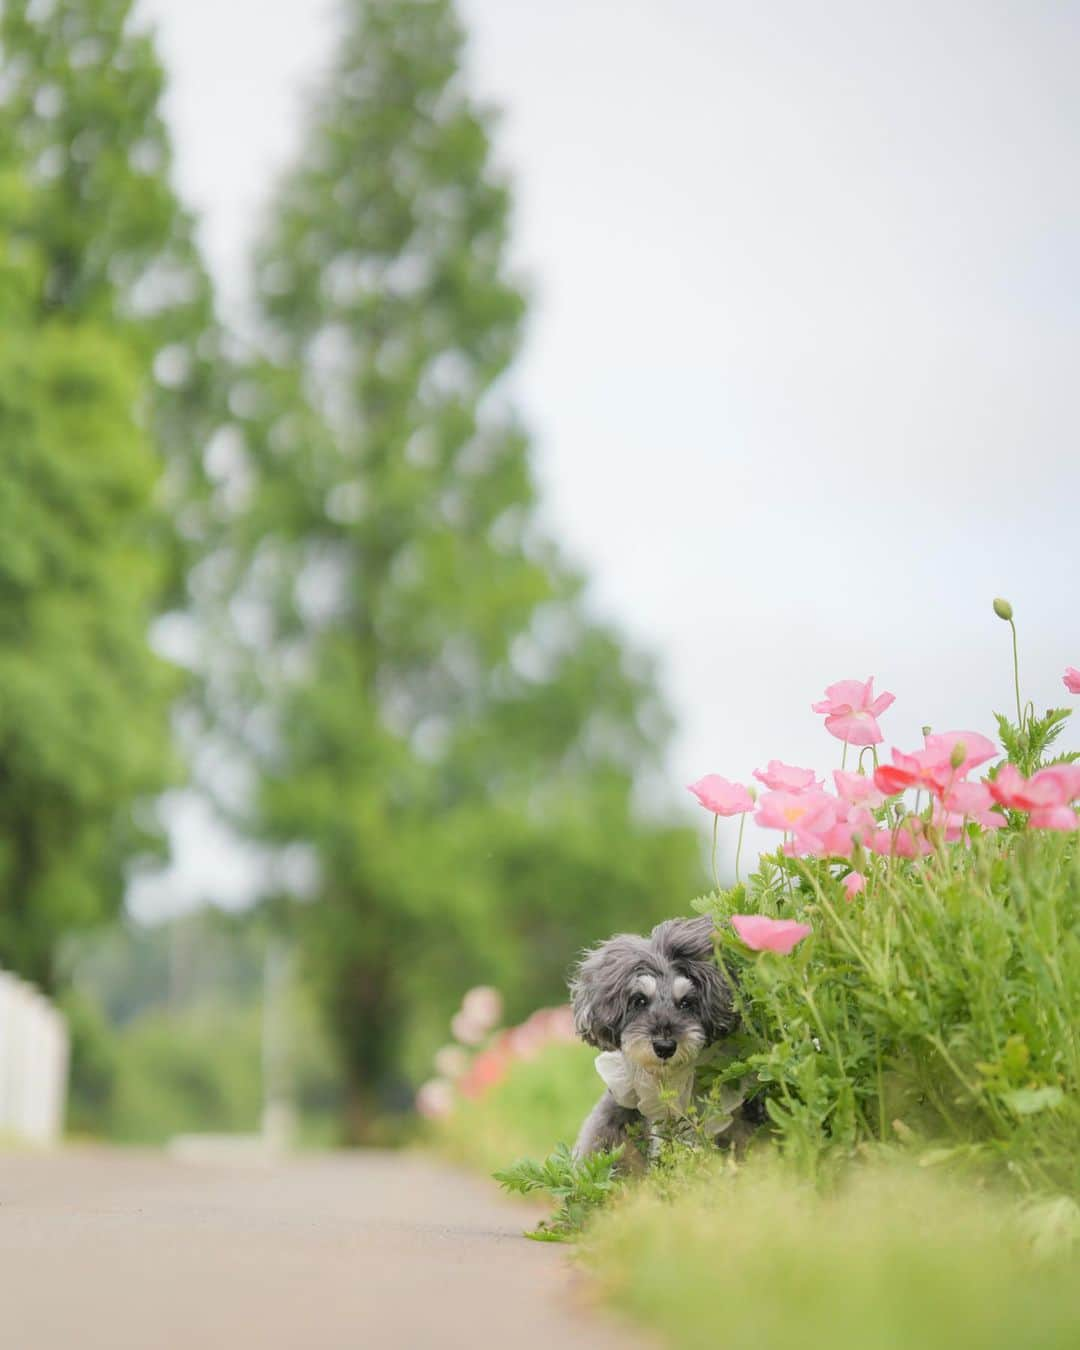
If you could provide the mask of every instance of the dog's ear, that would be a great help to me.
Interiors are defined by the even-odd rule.
[[[697,918],[668,920],[652,930],[651,940],[660,952],[675,965],[680,966],[695,985],[701,998],[703,1024],[710,1043],[735,1030],[740,1020],[734,1006],[730,979],[719,967],[715,955],[713,939],[715,928],[711,916]]]
[[[710,961],[713,956],[713,936],[715,929],[712,917],[705,915],[694,919],[680,918],[664,921],[651,931],[650,939],[660,953],[673,963],[681,961]]]
[[[575,1031],[586,1043],[608,1051],[618,1049],[627,1008],[627,989],[633,974],[641,965],[645,944],[642,938],[625,934],[614,937],[585,953],[572,974],[570,985]]]

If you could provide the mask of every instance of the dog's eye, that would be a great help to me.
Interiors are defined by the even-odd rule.
[[[695,1001],[693,995],[687,995],[680,999],[677,1004],[678,1009],[684,1011],[690,1011],[695,1005]]]
[[[641,1009],[647,1006],[648,1000],[644,994],[639,992],[635,994],[631,997],[630,1004],[631,1008],[636,1009]]]

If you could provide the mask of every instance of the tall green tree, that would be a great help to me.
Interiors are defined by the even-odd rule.
[[[150,842],[138,802],[164,785],[170,768],[167,714],[176,679],[149,649],[146,633],[163,577],[153,546],[158,459],[137,419],[138,367],[126,345],[93,320],[42,319],[36,306],[46,262],[26,239],[33,197],[11,168],[0,174],[0,867],[0,963],[50,988],[57,938],[73,929],[99,920],[119,905],[125,864]]]
[[[19,202],[4,215],[4,244],[19,284],[4,336],[3,409],[6,431],[0,439],[0,576],[0,726],[7,729],[0,747],[0,959],[48,983],[56,938],[70,927],[116,911],[127,863],[161,838],[148,797],[178,776],[167,733],[171,703],[182,687],[149,652],[149,631],[156,616],[185,602],[185,575],[211,535],[215,500],[205,484],[204,449],[220,416],[219,338],[207,276],[195,247],[192,224],[170,185],[171,147],[159,110],[164,78],[151,37],[132,20],[132,0],[4,0],[0,12],[0,148]]]
[[[351,1086],[358,1132],[396,1079],[411,1028],[445,1035],[444,1013],[470,980],[489,977],[511,994],[511,1013],[562,995],[565,968],[582,942],[677,911],[699,880],[697,843],[689,832],[647,819],[634,808],[636,776],[654,764],[668,727],[647,664],[586,614],[580,582],[539,528],[527,437],[498,388],[519,344],[525,300],[506,272],[508,190],[490,164],[488,117],[467,94],[460,71],[462,33],[450,0],[350,0],[335,61],[319,96],[299,166],[283,183],[257,263],[257,305],[265,359],[247,373],[232,402],[246,413],[233,445],[248,496],[235,524],[240,573],[231,601],[251,637],[253,679],[235,683],[231,713],[240,735],[258,743],[256,827],[270,840],[311,846],[319,879],[301,917]]]

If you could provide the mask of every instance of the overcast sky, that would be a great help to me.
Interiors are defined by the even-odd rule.
[[[914,745],[920,725],[993,731],[991,711],[1012,706],[1009,630],[990,613],[994,594],[1012,598],[1021,632],[1023,692],[1040,706],[1069,703],[1060,674],[1080,661],[1077,552],[1080,275],[1080,7],[1048,0],[906,3],[692,0],[464,0],[474,92],[502,108],[495,153],[516,184],[515,259],[535,293],[528,342],[514,379],[532,430],[549,525],[591,577],[593,604],[657,654],[680,729],[669,760],[673,793],[705,771],[743,779],[771,756],[830,770],[840,751],[808,708],[830,681],[874,675],[898,700],[884,720],[887,744]],[[299,149],[304,97],[332,50],[335,6],[320,0],[142,0],[172,77],[166,110],[176,138],[178,187],[194,210],[229,313],[240,314],[247,280],[246,252],[271,182]],[[190,857],[171,881],[173,899],[197,889],[242,890],[242,864],[228,867],[192,815],[180,829]]]

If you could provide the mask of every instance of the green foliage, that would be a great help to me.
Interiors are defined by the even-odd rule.
[[[547,1153],[555,1140],[573,1137],[603,1090],[594,1065],[596,1051],[582,1044],[560,1042],[545,1047],[532,1058],[512,1063],[505,1077],[476,1099],[459,1101],[452,1114],[432,1127],[432,1139],[441,1152],[488,1173],[508,1158]]]
[[[508,993],[512,1017],[559,994],[573,949],[621,925],[661,919],[700,875],[693,833],[641,817],[634,805],[639,771],[654,764],[668,726],[647,665],[586,614],[580,582],[539,530],[527,438],[495,393],[519,342],[524,299],[505,274],[508,192],[489,164],[488,119],[464,91],[459,69],[462,36],[449,0],[351,0],[333,69],[316,100],[300,165],[282,185],[258,259],[257,298],[262,354],[234,389],[231,445],[243,468],[246,495],[233,520],[233,568],[221,601],[252,616],[252,644],[221,661],[221,711],[238,744],[257,751],[254,831],[276,844],[306,843],[319,865],[314,901],[296,913],[353,1089],[356,1128],[401,1088],[394,1083],[413,1027],[449,1015],[464,986],[489,981]]]
[[[690,1350],[723,1344],[735,1350],[893,1350],[916,1346],[939,1350],[967,1344],[985,1350],[1072,1350],[1080,1331],[1075,1290],[1080,1268],[1080,1211],[1067,1199],[1020,1206],[992,1192],[976,1190],[911,1167],[860,1166],[834,1192],[824,1195],[764,1156],[743,1167],[701,1154],[631,1190],[589,1227],[583,1257],[618,1313],[659,1332],[664,1343]]]
[[[721,959],[737,975],[744,1026],[737,1046],[742,1058],[723,1077],[737,1076],[749,1068],[768,1092],[768,1108],[781,1150],[811,1176],[869,1147],[895,1145],[912,1149],[927,1162],[950,1161],[1006,1170],[1026,1187],[1080,1194],[1080,860],[1072,835],[1006,831],[982,836],[973,828],[970,849],[953,848],[917,866],[896,859],[876,873],[865,893],[849,904],[826,863],[771,861],[750,881],[753,911],[807,921],[815,932],[789,956],[747,953],[727,921],[749,903],[741,887],[700,903],[719,922]]]
[[[149,414],[149,437],[168,468],[164,486],[170,509],[184,512],[182,534],[162,518],[156,542],[178,570],[188,546],[206,530],[202,452],[219,412],[221,342],[214,315],[211,286],[194,241],[194,226],[171,187],[172,149],[159,109],[165,78],[150,35],[133,22],[133,0],[68,0],[54,4],[4,0],[0,22],[5,76],[0,104],[0,135],[24,167],[31,191],[22,230],[42,261],[33,296],[41,318],[87,319],[112,333],[131,352]],[[179,587],[180,572],[172,569],[170,580]]]
[[[48,988],[53,982],[56,938],[115,913],[131,863],[161,848],[150,799],[178,777],[167,717],[183,686],[147,646],[151,622],[180,594],[183,563],[208,524],[201,451],[215,419],[217,338],[208,282],[194,248],[191,225],[169,186],[170,149],[158,109],[163,79],[150,39],[133,28],[130,0],[81,0],[57,5],[5,0],[0,18],[5,73],[0,104],[0,575],[0,961]]]
[[[263,1007],[269,923],[259,911],[234,917],[206,909],[157,927],[119,924],[65,943],[61,959],[66,988],[61,1000],[72,1037],[68,1132],[130,1143],[160,1144],[180,1132],[258,1131],[264,1102]],[[300,980],[289,981],[283,1009],[282,1077],[296,1111],[300,1143],[330,1145],[339,1142],[340,1090],[336,1061],[318,1017],[312,992]]]
[[[559,1144],[544,1162],[522,1159],[493,1175],[505,1191],[525,1195],[541,1192],[551,1196],[558,1204],[556,1213],[525,1235],[538,1241],[568,1241],[577,1236],[586,1222],[598,1208],[610,1199],[620,1184],[617,1169],[623,1148],[575,1159],[566,1144]]]
[[[1001,741],[1009,759],[1026,777],[1048,763],[1073,762],[1080,757],[1080,752],[1066,752],[1050,758],[1047,753],[1062,733],[1072,709],[1050,709],[1039,719],[1029,705],[1022,725],[1014,723],[1001,713],[995,715]]]
[[[108,331],[88,322],[40,321],[31,305],[40,257],[16,237],[26,201],[13,193],[7,199],[9,216],[0,220],[0,272],[4,325],[0,346],[0,539],[0,889],[0,962],[48,987],[53,977],[53,951],[57,935],[98,920],[119,905],[125,862],[155,842],[137,811],[138,799],[163,787],[171,772],[166,709],[178,686],[163,663],[150,653],[146,635],[162,579],[150,541],[156,518],[153,497],[158,466],[135,417],[137,383],[130,353]]]

